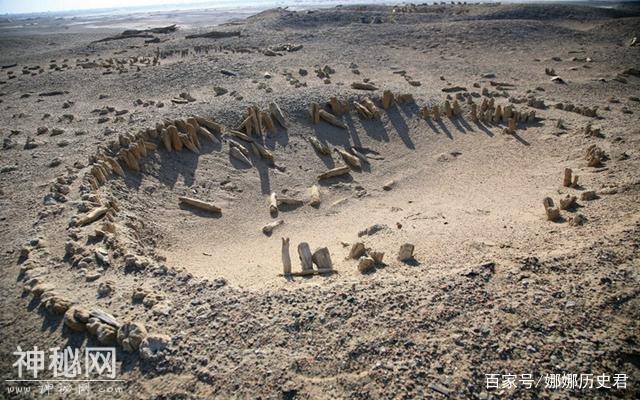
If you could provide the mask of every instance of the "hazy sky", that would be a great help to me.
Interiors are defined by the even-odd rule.
[[[28,13],[33,12],[56,11],[104,8],[110,8],[154,5],[162,3],[174,4],[187,3],[197,3],[204,0],[171,0],[169,1],[155,0],[63,0],[0,0],[0,14],[11,13]],[[215,1],[207,1],[207,3],[215,3]],[[230,3],[227,0],[220,3]]]

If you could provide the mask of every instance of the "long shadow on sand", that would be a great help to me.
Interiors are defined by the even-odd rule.
[[[408,117],[414,116],[418,107],[414,104],[412,105],[417,109],[415,110],[411,110],[411,104],[407,105],[390,107],[387,111],[387,115],[391,124],[392,124],[398,135],[401,139],[407,148],[411,149],[415,149],[415,145],[411,139],[409,135],[409,128],[405,121],[403,113]]]

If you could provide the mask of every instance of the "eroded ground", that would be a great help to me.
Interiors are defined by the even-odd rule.
[[[633,9],[600,9],[577,6],[456,6],[408,8],[346,7],[312,12],[273,10],[213,28],[206,12],[152,17],[148,26],[179,24],[167,33],[137,32],[138,37],[96,42],[122,33],[124,20],[92,22],[42,21],[36,26],[5,22],[1,39],[2,203],[2,353],[9,356],[16,347],[117,344],[120,377],[126,380],[124,398],[430,398],[434,397],[469,398],[637,398],[638,364],[639,104],[639,47],[630,46],[640,22]],[[590,374],[628,374],[628,389],[486,389],[486,374],[546,374]],[[98,335],[70,330],[68,309],[105,310],[121,323],[143,323],[150,338],[129,354],[110,326],[100,328]],[[161,137],[173,120],[196,115],[215,121],[223,127],[212,142],[201,136],[199,152],[166,150]],[[296,249],[299,242],[328,247],[336,274],[282,278],[281,237],[290,237],[294,271],[300,270]],[[273,163],[252,152],[252,143],[234,137],[251,106],[268,111],[270,102],[279,104],[288,125],[251,137],[274,155]],[[335,149],[358,149],[367,160],[344,176],[318,181],[317,174],[346,163],[337,152],[321,156],[311,144],[310,136]],[[519,121],[514,132],[506,132],[508,121],[473,120],[471,108],[490,102],[536,117]],[[337,116],[347,129],[312,121],[309,111],[314,102],[330,112],[329,98],[349,101],[350,112]],[[363,275],[348,254],[358,240],[372,251],[385,252],[384,261]],[[122,155],[136,134],[149,144],[137,171],[129,169]],[[98,185],[92,170],[105,156],[113,157],[125,171]],[[547,196],[557,204],[568,195],[578,199],[556,222],[548,221],[542,203]],[[211,214],[178,204],[178,196],[189,196],[221,206],[223,212]],[[380,118],[364,119],[354,108],[368,96],[380,110]],[[270,193],[303,201],[270,214]],[[461,106],[458,116],[434,118],[433,107],[455,102]],[[112,208],[101,220],[78,228],[78,220],[103,206]],[[382,98],[386,91],[412,97],[383,109]],[[250,166],[229,154],[234,142],[247,148]],[[414,260],[396,260],[402,243],[415,244]],[[11,357],[2,357],[3,379],[16,379]],[[309,190],[314,183],[320,188],[321,206],[310,207]],[[565,167],[580,177],[576,186],[562,186]],[[190,39],[185,36],[213,31],[228,37]],[[378,90],[354,90],[352,83],[368,81]],[[271,235],[262,233],[262,226],[283,219]],[[359,232],[377,224],[377,231],[359,237]],[[135,17],[126,28],[144,28]]]

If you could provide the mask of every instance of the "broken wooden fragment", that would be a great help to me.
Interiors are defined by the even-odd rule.
[[[430,118],[430,114],[428,106],[423,106],[421,110],[421,117],[426,120],[427,120]]]
[[[271,215],[272,214],[277,214],[278,210],[278,205],[277,194],[274,192],[272,192],[270,196],[269,203],[269,207]]]
[[[359,169],[363,167],[362,166],[359,158],[353,155],[348,152],[341,149],[335,148],[334,151],[336,151],[343,159],[349,166]]]
[[[247,142],[252,142],[255,140],[244,133],[236,130],[228,130],[227,133],[238,138]]]
[[[458,116],[462,114],[462,110],[461,110],[459,102],[456,100],[454,100],[452,106],[453,110],[453,114],[454,116]]]
[[[345,166],[336,167],[318,175],[317,179],[320,180],[347,174],[350,173],[351,169],[350,167],[345,165]]]
[[[375,263],[378,264],[383,264],[383,258],[385,253],[384,252],[376,251],[369,251],[369,256],[374,259]]]
[[[316,137],[310,136],[309,141],[317,152],[324,155],[329,155],[330,153],[330,149],[328,145],[326,143],[322,142],[318,139]]]
[[[314,207],[318,207],[321,203],[320,191],[318,186],[314,184],[310,189],[310,205]]]
[[[329,251],[327,247],[322,247],[317,249],[316,249],[312,256],[312,261],[316,265],[318,270],[331,270],[333,267],[332,262]]]
[[[219,140],[210,132],[206,128],[202,126],[198,126],[195,131],[202,136],[206,137],[208,140],[214,143],[219,143]]]
[[[179,133],[177,129],[174,125],[171,125],[167,127],[167,131],[169,134],[170,139],[172,148],[176,150],[177,151],[181,151],[183,147],[183,144],[179,136]]]
[[[196,147],[199,150],[201,147],[197,134],[197,128],[193,125],[189,123],[186,124],[187,129],[187,133],[191,141]]]
[[[368,90],[372,91],[377,90],[379,89],[374,85],[370,83],[357,82],[353,82],[350,86],[354,89],[361,90]]]
[[[267,131],[274,132],[276,131],[275,125],[269,113],[263,111],[259,113],[259,117],[261,122],[261,124]]]
[[[370,112],[368,108],[361,104],[355,101],[354,105],[356,109],[356,110],[360,115],[361,116],[366,119],[373,119],[374,115]]]
[[[379,118],[381,113],[379,109],[370,98],[367,97],[362,101],[362,105],[364,105],[374,118]]]
[[[186,133],[187,131],[186,123],[184,120],[180,119],[177,119],[173,121],[173,126],[174,124],[177,128],[179,132]]]
[[[173,147],[172,146],[171,137],[168,131],[169,130],[163,129],[161,135],[161,139],[164,146],[168,151],[172,151]]]
[[[261,144],[255,141],[251,143],[252,149],[254,149],[254,152],[257,152],[259,156],[269,161],[274,161],[274,157],[272,153],[268,150]]]
[[[178,198],[180,202],[194,207],[203,210],[208,211],[214,213],[220,213],[222,209],[218,207],[211,203],[188,197],[183,196],[179,196]]]
[[[502,113],[502,120],[503,122],[507,122],[509,119],[513,117],[513,110],[512,106],[509,105],[504,107]]]
[[[334,95],[332,98],[331,96],[329,103],[331,110],[332,114],[338,115],[342,114],[342,108],[338,100]]]
[[[229,149],[229,154],[234,158],[246,164],[251,166],[252,165],[250,161],[246,155],[238,148],[239,144],[238,146],[230,146]]]
[[[302,271],[313,270],[313,264],[311,251],[308,242],[301,242],[298,246],[298,253],[302,268]]]
[[[560,199],[560,209],[563,210],[568,210],[573,208],[576,206],[576,202],[577,198],[576,196],[567,195],[566,197]]]
[[[507,128],[504,129],[503,133],[513,135],[516,133],[516,122],[515,118],[511,118],[508,120],[508,124]]]
[[[188,134],[179,134],[179,137],[184,147],[185,147],[191,151],[196,154],[199,154],[199,151],[197,147],[193,142],[191,138]]]
[[[312,121],[314,124],[318,124],[320,121],[320,109],[318,105],[319,104],[313,103],[311,105],[311,110],[310,110]]]
[[[239,131],[243,129],[244,129],[247,135],[251,135],[253,131],[252,119],[250,115],[244,119],[240,125],[237,130]]]
[[[563,185],[565,187],[570,187],[572,183],[572,170],[569,168],[565,168],[564,172]]]
[[[382,103],[385,110],[389,108],[393,103],[394,99],[393,93],[389,90],[385,90],[383,93]]]
[[[578,183],[579,177],[578,175],[574,175],[573,177],[573,181],[572,182],[571,187],[576,188],[576,189],[579,188],[579,184]]]
[[[478,122],[477,107],[478,106],[474,103],[472,103],[471,106],[471,120],[474,122]]]
[[[352,246],[350,250],[349,255],[348,257],[352,259],[357,259],[364,255],[366,251],[366,249],[363,242],[357,242],[352,245]]]
[[[327,111],[323,110],[318,110],[318,113],[320,117],[321,118],[332,125],[343,129],[347,129],[346,125],[335,116]]]
[[[271,235],[274,229],[279,226],[283,224],[284,224],[284,220],[278,220],[270,223],[264,226],[263,225],[262,232],[266,235]]]
[[[102,171],[95,166],[93,166],[90,171],[100,186],[104,184],[106,182],[106,178],[103,174]]]
[[[262,125],[261,121],[259,117],[258,112],[256,107],[249,107],[247,110],[248,115],[251,119],[251,123],[253,128],[253,131],[257,133],[257,135],[262,136],[263,132]]]
[[[136,158],[130,150],[123,150],[121,154],[125,162],[129,168],[135,171],[139,171],[140,170],[140,166]]]
[[[218,133],[218,134],[222,132],[222,125],[219,124],[213,121],[203,117],[198,116],[194,116],[194,117],[197,121],[199,125],[206,127],[210,132],[214,133]]]
[[[591,145],[586,152],[585,158],[588,162],[588,167],[598,167],[602,166],[602,162],[605,160],[606,156],[605,152],[601,148],[596,145]]]
[[[398,260],[404,262],[408,261],[413,259],[414,245],[408,243],[404,243],[406,244],[401,245],[398,255]]]
[[[359,272],[364,274],[373,271],[375,267],[375,260],[371,257],[364,255],[359,258],[357,267]]]
[[[104,217],[109,210],[109,207],[103,207],[99,207],[94,209],[84,216],[79,218],[76,225],[81,226],[85,226],[90,224]]]
[[[291,262],[289,249],[289,245],[290,241],[289,238],[284,238],[283,236],[282,241],[282,255],[283,271],[285,276],[290,275],[291,273]]]
[[[444,112],[447,117],[450,118],[453,116],[453,111],[450,104],[449,100],[446,100],[444,104]]]
[[[395,185],[396,185],[396,181],[394,180],[390,180],[382,186],[383,190],[388,191],[392,190]]]
[[[302,205],[305,203],[301,200],[295,198],[278,196],[277,199],[277,204],[279,205],[283,204],[285,205],[297,207]]]
[[[355,156],[359,158],[362,163],[369,164],[369,161],[364,154],[363,154],[356,149],[356,147],[351,147],[350,150]]]
[[[124,177],[124,171],[120,165],[114,158],[110,157],[105,157],[106,162],[111,166],[111,168],[114,172],[122,177]]]
[[[550,221],[558,221],[560,218],[560,211],[557,207],[556,208],[552,199],[546,196],[543,200],[543,206],[544,206],[547,218]]]
[[[275,119],[282,127],[286,129],[287,127],[287,123],[284,115],[279,106],[274,102],[273,102],[269,104],[269,107],[271,114]]]
[[[493,117],[493,121],[494,123],[498,123],[501,122],[502,118],[502,107],[501,105],[497,105],[495,109]]]
[[[440,113],[438,105],[434,105],[432,109],[433,120],[438,121],[440,120]]]

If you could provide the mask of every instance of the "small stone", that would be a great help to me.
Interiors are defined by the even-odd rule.
[[[132,322],[128,322],[119,328],[117,334],[117,340],[125,352],[131,353],[137,351],[143,341],[147,338],[148,334],[145,327],[142,323]]]
[[[572,226],[580,226],[584,224],[587,220],[585,216],[579,213],[577,213],[570,219],[569,224]]]
[[[76,317],[76,307],[71,307],[65,312],[64,317],[64,324],[71,330],[77,332],[83,332],[86,328],[85,323],[80,321]]]
[[[228,90],[222,87],[216,86],[213,89],[216,97],[221,96],[229,92],[228,91]]]
[[[173,309],[170,302],[168,301],[162,301],[152,306],[151,310],[154,315],[163,316],[169,316],[171,313]]]
[[[97,290],[99,297],[107,297],[111,295],[114,289],[113,287],[114,283],[111,281],[106,281],[100,283]]]
[[[139,347],[139,351],[142,359],[147,360],[152,360],[156,359],[162,355],[171,345],[172,341],[168,335],[158,334],[151,334],[144,338]]]
[[[581,194],[581,200],[585,201],[589,201],[597,199],[598,197],[595,191],[586,191]]]
[[[0,173],[7,173],[15,171],[18,169],[17,165],[5,165],[7,166],[2,166],[0,169]]]
[[[132,300],[135,302],[142,302],[145,298],[150,292],[146,289],[142,287],[138,287],[136,288],[135,288],[133,293],[132,296]]]
[[[97,339],[100,343],[105,345],[112,344],[116,341],[117,334],[116,330],[113,326],[101,323],[100,323],[97,329],[96,333]]]
[[[37,141],[34,139],[30,137],[27,137],[24,147],[25,150],[29,150],[37,148],[38,146],[42,144],[42,143]],[[6,139],[5,142],[6,144]]]
[[[91,282],[96,280],[100,278],[101,276],[102,275],[98,272],[91,272],[93,273],[88,273],[85,275],[85,279],[87,282]]]

